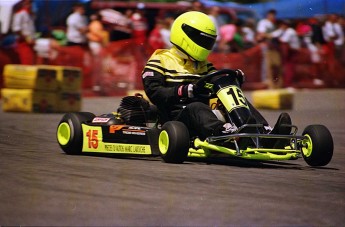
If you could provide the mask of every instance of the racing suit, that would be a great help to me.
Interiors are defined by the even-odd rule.
[[[218,119],[209,106],[209,100],[197,97],[191,97],[190,91],[186,91],[186,87],[197,82],[202,77],[216,70],[212,63],[205,61],[200,62],[191,60],[174,46],[170,49],[159,49],[155,51],[148,61],[142,72],[143,83],[145,92],[152,103],[157,106],[159,113],[161,123],[171,120],[181,121],[187,126],[191,137],[197,136],[203,139],[212,135],[220,135],[223,129],[224,122]]]

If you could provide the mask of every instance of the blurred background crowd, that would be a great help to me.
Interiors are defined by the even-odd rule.
[[[218,28],[218,39],[209,60],[218,68],[241,68],[247,76],[247,89],[275,88],[291,87],[296,88],[345,88],[345,47],[344,42],[345,20],[345,2],[337,0],[331,1],[316,0],[310,1],[279,0],[252,4],[242,4],[204,0],[198,1],[158,2],[91,0],[82,1],[4,0],[0,2],[1,19],[0,24],[0,73],[5,64],[23,64],[28,65],[43,64],[77,66],[83,69],[84,78],[83,87],[93,92],[106,95],[130,89],[141,89],[140,72],[147,59],[155,49],[170,48],[170,27],[177,16],[184,12],[192,10],[204,12],[210,16]],[[319,6],[324,11],[316,10]]]

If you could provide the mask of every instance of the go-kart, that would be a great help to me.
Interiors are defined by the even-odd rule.
[[[297,135],[298,128],[294,125],[280,125],[290,129],[288,134],[277,134],[267,133],[264,125],[255,122],[246,99],[240,87],[239,78],[235,70],[223,69],[202,77],[195,85],[202,89],[207,92],[197,94],[201,97],[216,100],[213,104],[213,108],[223,120],[237,126],[237,130],[230,135],[210,136],[203,140],[197,137],[191,138],[188,129],[181,121],[169,121],[161,124],[156,120],[159,116],[157,109],[141,96],[127,96],[122,99],[117,112],[96,116],[89,112],[68,113],[63,116],[57,128],[57,141],[64,152],[68,154],[101,153],[156,156],[160,155],[166,163],[182,163],[189,157],[207,158],[220,155],[260,161],[279,160],[293,160],[303,157],[307,164],[311,166],[325,166],[331,161],[333,154],[333,141],[330,131],[324,125],[310,125],[306,127],[301,135]],[[266,146],[279,140],[285,142],[283,147]]]

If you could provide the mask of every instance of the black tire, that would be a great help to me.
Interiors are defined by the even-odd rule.
[[[164,124],[160,133],[158,141],[159,141],[159,149],[162,159],[167,163],[182,164],[187,157],[189,149],[190,143],[190,139],[189,132],[186,126],[182,122],[176,121],[169,121]]]
[[[81,123],[88,121],[90,121],[96,116],[92,113],[86,112],[79,112],[77,113],[69,113],[65,114],[59,123],[57,130],[57,139],[59,144],[63,151],[67,154],[74,155],[78,155],[82,153],[83,135]]]
[[[302,154],[304,159],[308,165],[313,166],[325,166],[331,161],[333,154],[334,145],[332,136],[329,130],[323,125],[308,125],[303,132],[303,136],[307,136],[307,139],[303,140],[302,142],[305,147],[302,148]]]

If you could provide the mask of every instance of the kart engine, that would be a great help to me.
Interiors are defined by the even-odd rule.
[[[117,111],[126,124],[131,125],[145,126],[149,119],[148,120],[150,113],[150,105],[148,101],[144,99],[141,95],[138,95],[134,96],[127,96],[121,99],[120,105]]]

